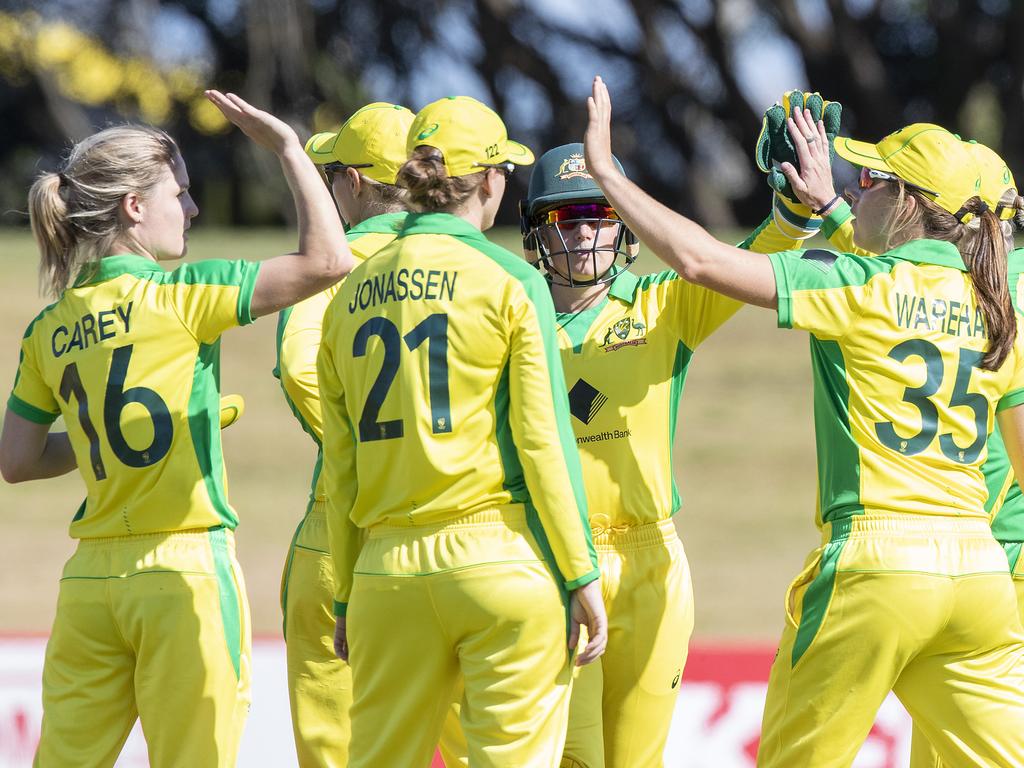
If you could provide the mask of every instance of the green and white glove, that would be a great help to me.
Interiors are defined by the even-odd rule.
[[[838,102],[824,100],[819,93],[791,90],[784,94],[781,103],[776,103],[764,113],[761,132],[758,137],[755,152],[755,160],[759,169],[766,173],[769,186],[794,206],[801,206],[791,186],[777,166],[786,161],[799,169],[796,151],[788,132],[787,121],[795,109],[809,109],[813,123],[823,121],[829,144],[830,159],[834,159],[835,153],[833,142],[840,129],[842,112],[842,105]]]

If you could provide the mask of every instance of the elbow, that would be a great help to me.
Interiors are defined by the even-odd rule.
[[[327,247],[318,261],[321,267],[319,277],[325,288],[337,282],[349,274],[355,265],[354,259],[345,241],[338,247]]]
[[[698,285],[706,285],[710,277],[711,271],[711,260],[703,257],[700,252],[677,248],[675,260],[678,266],[677,272],[685,281]]]
[[[0,453],[0,475],[6,483],[13,484],[20,483],[32,479],[27,466],[10,456]]]

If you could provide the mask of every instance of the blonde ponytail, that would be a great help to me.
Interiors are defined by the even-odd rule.
[[[53,285],[66,286],[69,281],[75,241],[74,230],[67,216],[67,205],[61,191],[62,181],[58,173],[43,173],[32,185],[29,192],[28,203],[31,228],[41,254],[39,273],[40,287],[48,292],[53,292]]]

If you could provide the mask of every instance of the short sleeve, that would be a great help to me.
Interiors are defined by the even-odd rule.
[[[741,308],[743,303],[718,293],[710,289],[686,281],[673,272],[667,271],[655,277],[663,294],[664,310],[670,319],[677,336],[690,350],[694,350]]]
[[[852,321],[860,315],[868,299],[871,277],[890,268],[888,262],[821,249],[811,249],[782,252],[768,255],[775,275],[778,300],[778,327],[806,330],[823,339],[833,339],[845,335]]]
[[[173,288],[171,294],[177,313],[183,322],[200,342],[211,343],[229,328],[252,323],[251,304],[260,263],[238,260],[210,260],[183,266],[169,273],[163,282],[171,284]]]
[[[8,401],[8,409],[22,417],[37,424],[51,424],[60,416],[60,409],[53,390],[46,384],[37,366],[30,339],[26,338],[23,342],[19,364],[12,392]]]

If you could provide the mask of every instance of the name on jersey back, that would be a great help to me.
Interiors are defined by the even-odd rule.
[[[911,330],[923,329],[943,332],[949,335],[976,338],[988,338],[981,309],[966,302],[945,298],[929,298],[921,296],[903,294],[896,292],[894,298],[896,321],[898,325]]]
[[[355,288],[353,297],[348,308],[350,313],[391,302],[410,300],[414,301],[442,299],[453,300],[458,271],[412,269],[400,268],[400,269],[377,274],[360,281]]]
[[[133,302],[129,302],[125,305],[119,305],[108,310],[86,314],[70,325],[57,325],[51,337],[51,346],[54,357],[58,358],[64,354],[77,350],[83,350],[96,343],[113,338],[120,334],[129,332]]]

